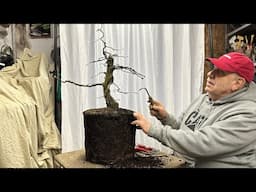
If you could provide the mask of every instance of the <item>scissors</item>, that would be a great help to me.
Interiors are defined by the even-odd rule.
[[[168,155],[162,152],[151,147],[148,147],[144,145],[139,144],[135,146],[135,150],[137,153],[138,155],[138,152],[140,156],[147,157],[168,157]]]
[[[141,152],[139,151],[145,152],[149,152],[153,150],[153,148],[149,147],[139,144],[135,146],[135,150]]]

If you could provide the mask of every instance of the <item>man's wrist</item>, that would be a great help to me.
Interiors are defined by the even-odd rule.
[[[163,117],[157,117],[157,119],[161,121],[167,119],[168,115],[167,115]]]
[[[166,115],[166,116],[158,120],[161,121],[162,124],[165,125],[166,125],[169,120],[169,115]]]

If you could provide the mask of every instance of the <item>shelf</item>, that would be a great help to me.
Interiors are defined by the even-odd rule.
[[[228,38],[236,34],[240,34],[241,35],[251,33],[256,31],[256,25],[254,24],[245,24],[232,31],[227,34],[227,36]]]

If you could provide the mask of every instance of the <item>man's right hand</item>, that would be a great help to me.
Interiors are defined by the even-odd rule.
[[[150,112],[151,115],[156,117],[158,120],[162,120],[166,118],[167,118],[168,114],[164,107],[159,101],[153,100],[152,101],[149,106]]]

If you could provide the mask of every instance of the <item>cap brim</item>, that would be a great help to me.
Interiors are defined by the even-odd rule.
[[[219,59],[215,58],[207,58],[205,59],[213,64],[213,65],[222,70],[225,71],[233,72],[233,70],[228,67],[230,66],[223,64],[223,62],[220,62]]]

